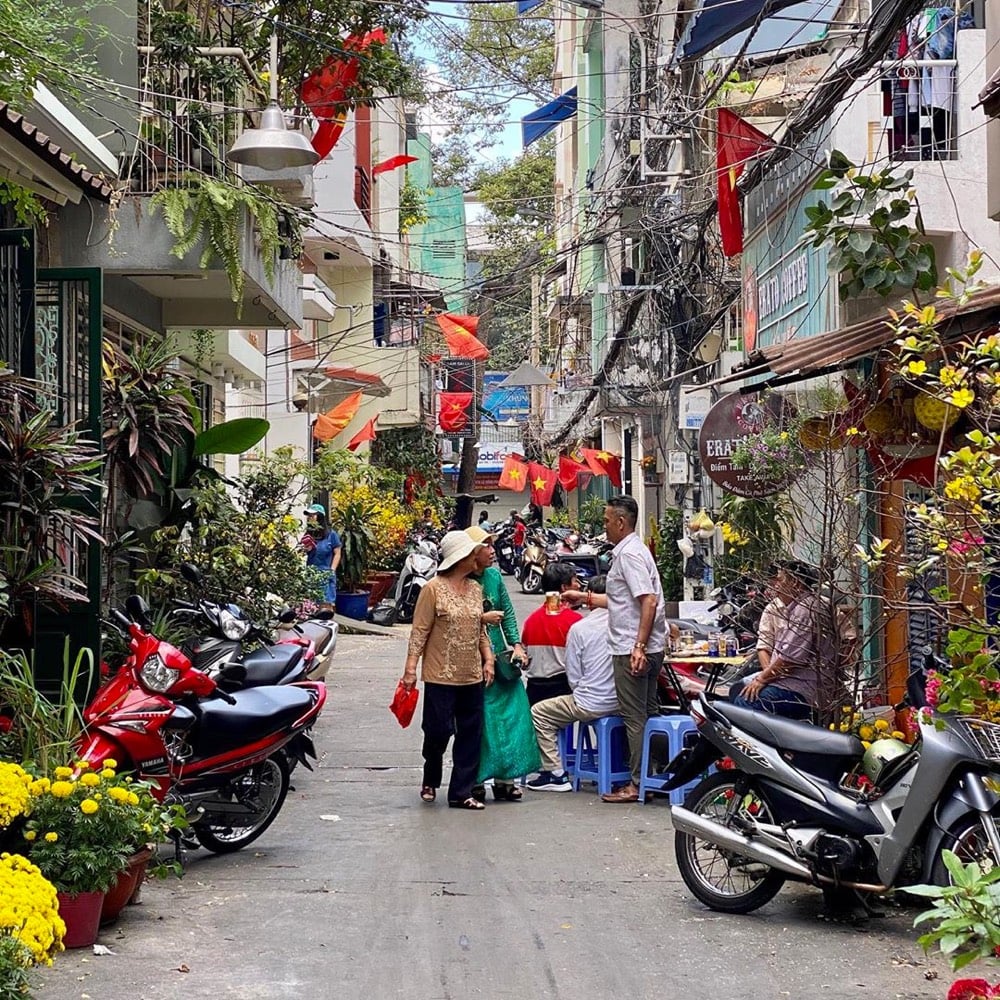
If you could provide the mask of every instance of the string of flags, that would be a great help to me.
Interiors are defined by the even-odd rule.
[[[607,476],[615,488],[622,488],[621,467],[621,457],[602,449],[582,449],[572,455],[560,455],[557,470],[551,469],[537,462],[529,461],[522,456],[513,454],[506,457],[498,482],[499,488],[520,492],[530,488],[531,502],[543,506],[550,505],[557,483],[568,491],[578,486],[585,487],[592,476]]]

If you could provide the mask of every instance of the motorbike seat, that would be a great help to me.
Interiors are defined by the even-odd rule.
[[[298,626],[304,636],[312,641],[319,652],[326,648],[327,645],[335,633],[335,629],[328,625],[324,625],[314,621],[307,621],[302,623]]]
[[[243,684],[245,688],[278,684],[290,674],[302,659],[304,650],[300,645],[289,643],[281,643],[256,650],[245,655],[241,660],[247,671],[247,676]]]
[[[711,707],[736,726],[751,735],[759,738],[771,745],[791,752],[815,755],[860,758],[864,751],[860,739],[854,735],[831,731],[808,722],[786,719],[767,712],[744,708],[727,702],[715,701]]]
[[[219,699],[210,698],[200,703],[200,727],[199,750],[206,755],[223,751],[288,727],[307,712],[313,702],[311,692],[304,688],[292,686],[260,687],[242,690],[232,693],[237,702],[233,706]]]

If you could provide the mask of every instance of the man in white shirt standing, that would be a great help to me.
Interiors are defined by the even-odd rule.
[[[571,626],[566,637],[566,675],[573,693],[540,701],[532,706],[532,718],[542,760],[542,769],[536,778],[526,783],[528,788],[547,791],[569,791],[570,782],[562,767],[557,742],[559,730],[577,721],[587,722],[619,711],[608,637],[608,611],[597,607],[587,617]],[[588,595],[605,594],[605,576],[593,577],[589,584]]]
[[[607,575],[606,595],[591,595],[566,592],[563,599],[583,599],[589,606],[608,608],[609,641],[620,713],[625,724],[630,754],[631,782],[602,797],[605,802],[626,803],[638,801],[641,774],[642,740],[646,722],[650,716],[658,714],[657,679],[663,663],[667,640],[664,598],[657,568],[654,559],[635,531],[638,515],[638,505],[632,496],[623,495],[610,498],[605,508],[604,523],[607,539],[614,544],[611,567]]]

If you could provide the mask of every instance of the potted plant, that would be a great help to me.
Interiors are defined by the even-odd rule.
[[[0,858],[0,897],[5,903],[0,909],[0,997],[30,997],[30,971],[33,966],[51,964],[53,956],[63,949],[65,925],[60,915],[55,887],[43,876],[38,868],[22,855],[5,853]]]
[[[128,867],[135,847],[135,826],[140,801],[137,793],[118,786],[116,771],[109,767],[95,773],[82,761],[74,768],[63,766],[55,768],[54,780],[43,778],[32,785],[33,795],[22,834],[29,858],[54,885],[58,893],[60,915],[66,923],[65,948],[86,947],[95,942],[105,893]]]
[[[337,608],[343,616],[363,621],[367,614],[369,592],[364,588],[368,574],[373,535],[363,516],[349,505],[342,513],[343,526],[339,531],[342,544],[341,558],[337,573],[338,578]]]

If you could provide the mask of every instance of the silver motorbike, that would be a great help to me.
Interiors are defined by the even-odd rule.
[[[944,714],[920,720],[919,737],[911,747],[897,740],[877,740],[867,751],[856,737],[698,696],[689,708],[697,729],[696,739],[669,764],[670,787],[682,787],[721,759],[726,766],[696,784],[682,806],[671,808],[677,862],[684,882],[699,901],[717,912],[748,913],[769,902],[788,880],[877,894],[916,883],[949,883],[941,852],[951,849],[965,862],[975,861],[990,869],[1000,862],[1000,724]]]

